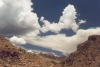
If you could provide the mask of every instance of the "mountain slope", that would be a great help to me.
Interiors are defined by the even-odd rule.
[[[77,50],[78,51],[76,51],[69,56],[69,58],[65,59],[67,60],[61,63],[66,65],[63,66],[66,67],[100,67],[100,35],[93,35],[91,36],[87,39],[89,40],[83,43],[78,45]]]
[[[61,62],[52,59],[46,58],[42,56],[30,53],[29,53],[24,50],[20,48],[18,48],[13,45],[7,40],[2,36],[0,36],[0,67],[51,67],[55,66],[56,67],[57,66],[58,67],[61,65],[59,63]]]
[[[0,36],[0,67],[100,67],[100,35],[93,35],[89,37],[88,40],[83,43],[78,45],[77,49],[78,50],[70,54],[68,58],[64,57],[66,56],[58,57],[53,56],[55,55],[49,54],[35,54],[29,53],[24,50],[20,48],[18,48],[13,45],[8,41],[10,40],[6,40],[3,36]]]

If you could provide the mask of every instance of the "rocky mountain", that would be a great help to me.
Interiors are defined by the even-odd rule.
[[[8,41],[10,40],[6,40],[3,36],[0,36],[0,67],[100,67],[100,35],[93,35],[89,37],[88,40],[83,43],[78,45],[77,49],[78,50],[74,52],[69,55],[69,57],[63,56],[59,57],[55,57],[52,53],[42,54],[35,54],[27,52],[24,50],[20,48],[18,48],[13,45]]]
[[[66,60],[61,63],[65,65],[62,67],[100,67],[100,35],[93,35],[89,37],[88,40],[83,43],[78,45],[77,49],[78,50],[73,53],[71,53],[71,54]]]
[[[0,36],[0,67],[59,67],[60,66],[61,67],[60,61],[51,59],[49,58],[44,57],[40,55],[34,54],[27,52],[24,50],[20,48],[18,48],[13,45],[8,41],[10,40],[6,40],[3,36]]]

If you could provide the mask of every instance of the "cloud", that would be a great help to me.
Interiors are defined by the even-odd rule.
[[[42,32],[46,32],[51,31],[57,33],[63,29],[72,29],[75,33],[78,29],[80,24],[85,23],[85,21],[84,20],[80,20],[80,21],[77,25],[76,19],[78,18],[76,17],[77,13],[76,10],[74,6],[69,4],[64,10],[62,13],[63,14],[60,18],[58,23],[54,23],[56,22],[51,23],[50,21],[44,19],[46,18],[42,17],[41,16],[40,22],[41,20],[44,24],[41,29]],[[78,26],[78,24],[79,24],[79,25]]]
[[[78,26],[79,25],[86,23],[86,20],[79,20]]]
[[[12,37],[8,40],[11,40],[9,41],[16,45],[26,44],[27,43],[23,38],[19,38],[15,36]]]
[[[63,54],[69,53],[69,54],[73,52],[77,49],[77,45],[87,40],[88,38],[88,36],[93,35],[100,35],[100,28],[99,27],[97,28],[93,28],[85,30],[81,29],[79,29],[75,35],[71,36],[67,36],[64,34],[51,35],[43,37],[23,37],[27,42],[34,45],[39,46],[46,48],[53,49],[51,50],[55,50],[65,53]]]
[[[31,7],[32,3],[31,0],[0,0],[0,32],[1,34],[10,35],[24,35],[34,31],[36,29],[40,27],[38,23],[38,18],[36,13],[32,12],[33,9]]]

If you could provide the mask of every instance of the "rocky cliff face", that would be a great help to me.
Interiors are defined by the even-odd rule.
[[[63,66],[66,67],[100,67],[100,35],[93,35],[91,36],[87,39],[89,40],[83,43],[78,45],[77,50],[78,51],[76,51],[69,56],[69,58],[65,59],[67,60],[61,63],[66,65]]]

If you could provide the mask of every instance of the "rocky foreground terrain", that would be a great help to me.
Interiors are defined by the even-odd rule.
[[[67,58],[64,56],[60,57],[56,57],[52,54],[35,54],[29,53],[24,50],[20,48],[18,48],[13,45],[8,41],[10,40],[6,40],[3,36],[0,36],[0,67],[100,67],[100,35],[93,35],[89,37],[88,40],[83,43],[78,45],[77,49],[78,50],[70,54],[68,58]]]
[[[20,48],[18,48],[13,45],[7,40],[2,36],[0,36],[0,67],[61,67],[60,61],[58,60],[52,60],[54,59],[47,58],[41,55],[34,54],[27,52],[24,50]]]

